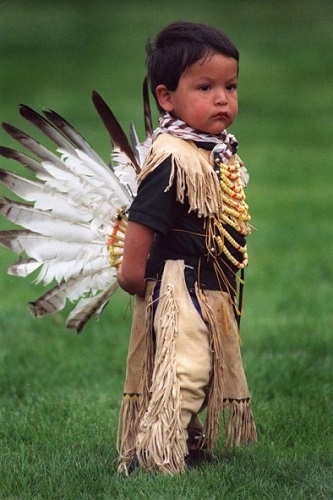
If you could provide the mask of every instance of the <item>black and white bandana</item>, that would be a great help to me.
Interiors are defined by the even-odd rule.
[[[191,140],[195,142],[203,142],[216,144],[212,150],[212,158],[215,160],[219,160],[223,163],[227,163],[231,156],[237,152],[238,147],[238,143],[235,137],[224,129],[219,135],[206,134],[194,129],[181,120],[173,117],[168,113],[164,113],[159,120],[159,127],[154,130],[153,139],[162,133],[169,133],[176,137],[183,139]]]

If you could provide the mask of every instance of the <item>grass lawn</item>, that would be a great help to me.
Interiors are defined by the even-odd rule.
[[[129,478],[117,477],[115,442],[131,316],[131,301],[122,291],[117,292],[98,323],[92,321],[80,335],[64,330],[65,313],[37,321],[30,316],[25,304],[41,294],[41,287],[7,275],[6,270],[16,257],[0,247],[0,499],[221,499],[333,499],[332,383],[333,349],[333,270],[331,254],[333,243],[333,202],[332,189],[333,71],[331,62],[333,3],[329,0],[267,2],[263,0],[226,2],[222,1],[121,2],[73,0],[46,2],[34,0],[1,2],[0,9],[0,119],[29,130],[17,113],[17,105],[22,102],[38,109],[53,108],[77,126],[106,160],[110,151],[108,139],[89,99],[92,88],[100,92],[126,127],[133,118],[142,135],[141,85],[144,75],[144,46],[147,38],[171,20],[184,19],[209,23],[225,28],[240,49],[240,113],[232,129],[240,142],[240,152],[252,176],[247,192],[255,230],[249,241],[250,259],[245,288],[245,313],[242,322],[243,355],[253,399],[253,408],[260,436],[257,445],[222,453],[222,435],[216,462],[174,477],[136,473]],[[0,130],[0,144],[12,147],[16,144]],[[18,169],[15,165],[0,159],[1,168]],[[10,225],[1,219],[0,229]],[[3,187],[0,195],[8,195]]]

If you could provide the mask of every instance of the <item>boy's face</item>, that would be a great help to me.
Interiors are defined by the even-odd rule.
[[[189,126],[202,132],[216,135],[232,124],[237,115],[238,109],[238,93],[237,89],[238,77],[238,64],[236,60],[221,54],[215,53],[198,61],[189,67],[181,76],[176,91],[170,91],[163,85],[159,85],[156,90],[160,105],[166,111],[186,122]]]

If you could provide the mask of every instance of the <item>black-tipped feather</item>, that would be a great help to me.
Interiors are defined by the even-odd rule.
[[[62,148],[72,153],[75,153],[73,147],[65,137],[52,124],[41,115],[31,108],[25,105],[21,104],[19,110],[21,116],[41,130],[46,136],[50,139],[60,148]]]
[[[110,297],[118,287],[118,285],[116,281],[109,289],[95,296],[88,299],[82,299],[81,305],[80,302],[69,316],[66,322],[66,327],[71,329],[75,329],[79,333],[81,332],[85,325],[94,315],[97,320],[102,312],[107,305]]]
[[[14,150],[10,148],[0,146],[0,155],[6,158],[14,160],[18,162],[30,170],[34,173],[41,176],[45,176],[45,169],[41,167],[39,162],[24,153]]]
[[[147,76],[144,80],[143,85],[143,103],[144,119],[144,123],[146,136],[151,136],[153,132],[153,126],[151,110],[149,98],[149,94],[148,81]]]
[[[106,128],[109,134],[112,141],[122,152],[126,154],[132,163],[137,173],[139,173],[140,169],[138,164],[134,153],[130,145],[127,137],[123,130],[118,121],[111,110],[100,95],[96,91],[92,91],[92,98],[94,105]]]
[[[129,133],[130,137],[131,144],[138,163],[139,165],[140,163],[140,154],[138,149],[139,143],[138,137],[134,126],[133,122],[131,122],[130,127]]]
[[[30,136],[19,129],[7,123],[2,123],[3,129],[14,139],[40,158],[41,159],[55,164],[58,168],[65,169],[63,164],[56,155],[51,152],[45,147],[37,141]]]
[[[102,161],[100,157],[93,149],[83,136],[66,120],[59,114],[52,110],[46,110],[42,112],[52,124],[72,143],[74,147],[79,149],[85,152],[89,156],[94,159],[98,162]]]
[[[43,316],[56,313],[60,311],[65,307],[66,303],[66,291],[65,293],[66,283],[61,283],[50,290],[34,301],[31,301],[28,303],[31,311],[34,317],[43,317]]]

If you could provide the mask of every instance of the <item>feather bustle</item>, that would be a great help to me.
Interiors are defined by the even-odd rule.
[[[40,114],[24,104],[20,106],[20,114],[55,144],[55,152],[47,148],[31,136],[6,122],[2,124],[4,130],[21,145],[25,147],[33,156],[10,148],[0,147],[0,156],[17,161],[36,175],[34,180],[5,170],[0,170],[0,181],[23,201],[18,202],[4,198],[0,200],[0,213],[23,228],[0,232],[0,244],[20,255],[19,259],[9,267],[8,273],[23,277],[40,270],[34,281],[51,284],[51,288],[30,304],[33,314],[37,317],[63,310],[67,300],[77,303],[68,318],[66,325],[80,331],[92,315],[98,317],[118,286],[115,268],[111,267],[108,245],[109,238],[119,230],[115,226],[118,211],[126,210],[135,195],[137,187],[136,175],[140,169],[138,164],[141,159],[140,145],[136,135],[136,144],[132,149],[125,134],[112,112],[100,96],[94,92],[93,101],[107,129],[112,140],[121,151],[124,159],[112,168],[105,163],[76,129],[62,117],[50,109]],[[117,264],[122,258],[123,242],[118,242],[116,251]],[[134,149],[138,155],[138,160],[134,157]],[[124,229],[118,228],[122,235]]]

